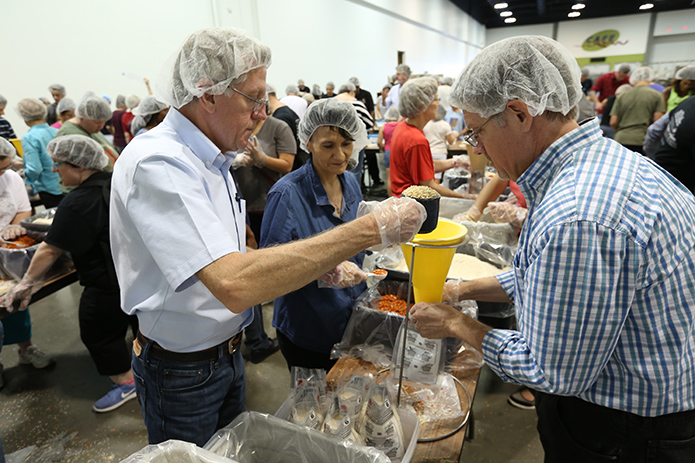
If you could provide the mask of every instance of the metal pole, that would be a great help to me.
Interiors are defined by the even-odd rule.
[[[397,407],[400,407],[400,403],[403,379],[404,365],[405,355],[407,342],[407,338],[409,319],[409,313],[411,304],[412,281],[415,265],[415,250],[416,246],[413,244],[412,246],[410,270],[408,284],[406,313],[404,323],[405,323],[402,342],[401,364],[400,368],[397,401]]]

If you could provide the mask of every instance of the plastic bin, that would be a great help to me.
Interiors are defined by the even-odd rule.
[[[26,229],[35,231],[40,232],[48,232],[50,228],[51,224],[36,223],[37,218],[38,219],[48,218],[52,219],[55,215],[57,208],[58,207],[51,208],[36,214],[28,218],[21,221],[20,225]]]
[[[233,460],[196,446],[195,444],[176,440],[170,440],[156,445],[150,445],[124,459],[121,463],[238,463]]]

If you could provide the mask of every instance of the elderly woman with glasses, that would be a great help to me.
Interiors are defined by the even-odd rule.
[[[311,159],[299,169],[284,177],[270,189],[261,231],[261,247],[304,239],[355,219],[362,194],[356,178],[344,172],[357,164],[359,152],[367,143],[366,128],[351,103],[332,98],[320,100],[311,105],[299,125],[300,146],[311,154]],[[295,366],[330,369],[335,362],[329,358],[332,346],[341,339],[356,299],[366,288],[366,274],[360,270],[364,257],[363,251],[342,263],[337,273],[344,277],[331,289],[315,280],[300,289],[276,299],[273,325],[276,329],[280,347],[289,367]]]
[[[439,104],[437,93],[438,84],[434,78],[423,77],[409,80],[404,84],[399,97],[399,110],[401,115],[407,119],[399,123],[394,132],[390,154],[390,176],[392,193],[396,196],[400,196],[405,189],[413,185],[422,185],[431,187],[443,196],[463,198],[462,194],[453,191],[438,184],[435,179],[435,173],[457,166],[459,162],[464,162],[461,158],[434,161],[432,155],[429,143],[423,131],[425,125],[436,117]]]

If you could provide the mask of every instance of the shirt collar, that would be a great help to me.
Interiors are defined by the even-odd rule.
[[[537,196],[542,197],[549,186],[548,182],[572,157],[578,149],[601,140],[603,136],[599,126],[598,118],[594,117],[581,122],[579,127],[562,136],[548,147],[517,180],[520,190],[530,206]]]
[[[334,206],[330,202],[326,192],[314,167],[311,158],[305,163],[309,182],[317,205],[322,206],[330,206],[332,210]],[[347,187],[345,177],[346,173],[344,172],[338,176],[342,188],[343,196],[343,208],[345,209],[346,205],[355,202],[356,194]],[[352,175],[350,172],[348,175]]]

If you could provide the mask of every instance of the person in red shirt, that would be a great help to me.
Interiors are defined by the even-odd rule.
[[[604,74],[597,79],[590,91],[588,97],[593,103],[594,101],[596,111],[600,114],[603,109],[604,101],[611,96],[613,96],[618,87],[626,83],[629,83],[628,78],[631,70],[630,66],[626,64],[619,65],[615,72],[611,72]]]
[[[435,167],[429,144],[422,130],[427,123],[435,118],[439,104],[437,93],[438,86],[435,79],[427,77],[412,79],[405,83],[401,91],[399,102],[399,113],[407,119],[399,123],[393,134],[390,153],[390,175],[391,187],[393,195],[399,197],[406,188],[413,185],[423,185],[431,187],[443,196],[464,198],[462,195],[440,185],[434,179],[435,170],[439,172],[454,167],[456,163],[455,159],[438,160]]]

